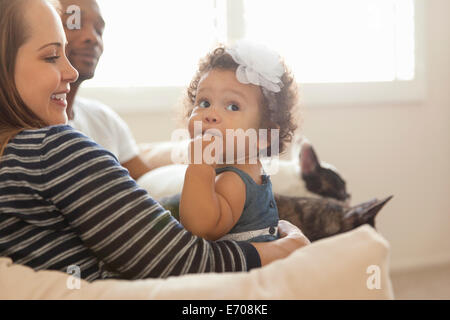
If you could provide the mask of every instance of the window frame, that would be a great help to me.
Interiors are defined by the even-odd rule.
[[[353,106],[376,105],[420,104],[426,99],[425,35],[426,31],[425,12],[426,6],[424,0],[414,0],[415,23],[415,77],[411,80],[398,80],[382,82],[327,83],[300,83],[300,93],[301,103],[308,108],[325,107],[344,107]],[[185,92],[186,88],[177,86],[169,87],[147,87],[81,87],[79,93],[83,97],[98,100],[122,114],[142,112],[160,113],[170,111],[178,107]],[[227,31],[228,42],[232,43],[243,36],[245,24],[243,10],[243,0],[215,0],[217,7],[226,8],[226,21],[218,21],[219,25]]]

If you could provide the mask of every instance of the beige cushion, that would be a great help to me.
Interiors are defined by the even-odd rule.
[[[0,299],[393,299],[393,293],[388,270],[388,258],[389,246],[386,240],[372,228],[366,225],[349,232],[322,240],[298,250],[285,259],[277,261],[267,266],[244,273],[208,274],[179,276],[166,279],[153,279],[133,281],[115,280],[100,280],[89,283],[82,280],[80,289],[68,289],[66,285],[69,275],[55,271],[34,271],[30,268],[13,264],[9,258],[0,258]],[[375,273],[367,273],[368,267],[374,264],[379,271],[379,290],[368,284],[376,284]]]

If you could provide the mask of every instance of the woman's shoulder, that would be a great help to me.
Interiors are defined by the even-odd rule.
[[[96,150],[98,146],[91,140],[69,126],[65,125],[58,125],[56,126],[51,126],[35,129],[29,129],[23,130],[14,137],[7,143],[4,153],[1,158],[1,162],[2,167],[15,167],[19,168],[23,167],[29,170],[39,169],[43,160],[47,166],[61,161],[73,155],[85,153],[86,148]]]
[[[38,149],[41,148],[45,148],[46,145],[55,141],[58,143],[63,143],[63,142],[75,139],[82,140],[89,140],[89,138],[84,135],[80,132],[68,125],[54,125],[36,129],[28,129],[24,130],[19,133],[11,140],[9,144],[13,146],[16,145],[26,145],[32,148]]]
[[[91,139],[82,133],[68,125],[55,125],[37,129],[31,129],[23,130],[12,139],[8,144],[5,150],[5,156],[33,157],[37,159],[45,160],[60,161],[65,158],[70,157],[74,157],[84,155],[84,159],[96,157],[102,157],[106,155],[112,158],[117,162],[116,156],[104,149]]]
[[[88,147],[93,148],[101,148],[94,141],[77,130],[68,125],[54,125],[42,128],[23,130],[12,139],[8,145],[10,147],[19,146],[17,147],[25,146],[29,149],[40,150],[41,155],[49,152],[53,154],[68,149],[72,152]]]
[[[38,138],[44,139],[49,136],[57,135],[61,135],[74,133],[77,134],[77,132],[75,129],[68,125],[52,125],[54,126],[49,126],[41,128],[33,129],[26,129],[17,134],[16,138],[25,139],[29,138],[30,139],[40,139]]]
[[[27,146],[30,148],[36,149],[43,145],[47,139],[57,136],[61,136],[73,134],[78,135],[72,127],[65,125],[57,125],[55,126],[50,126],[41,128],[33,129],[25,129],[20,132],[10,140],[7,147],[22,146]]]

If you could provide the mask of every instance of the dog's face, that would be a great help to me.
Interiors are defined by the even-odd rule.
[[[302,172],[302,178],[305,182],[306,186],[309,191],[325,197],[333,198],[344,202],[350,199],[350,195],[346,191],[346,184],[344,180],[333,170],[328,168],[319,167],[311,173],[306,174]]]
[[[350,201],[350,194],[347,193],[346,188],[346,183],[336,171],[321,164],[311,144],[307,143],[303,143],[301,149],[299,157],[301,172],[301,177],[305,183],[307,189],[312,192],[324,197],[327,197],[346,202]]]

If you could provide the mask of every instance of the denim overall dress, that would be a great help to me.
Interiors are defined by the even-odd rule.
[[[226,235],[218,240],[252,241],[253,242],[264,242],[278,239],[278,219],[279,221],[278,211],[272,190],[272,185],[269,176],[265,174],[262,175],[262,184],[258,185],[247,173],[234,167],[230,167],[216,168],[216,175],[226,171],[232,171],[239,175],[245,184],[246,188],[246,198],[242,214],[236,224]]]

